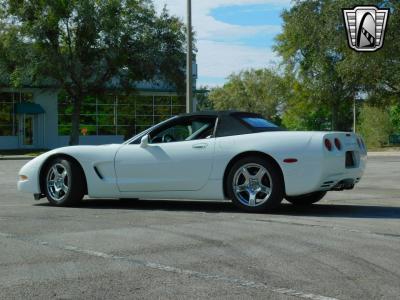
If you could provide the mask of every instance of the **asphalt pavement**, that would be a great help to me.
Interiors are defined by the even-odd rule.
[[[16,189],[17,171],[26,161],[0,160],[0,299],[197,299],[201,298],[214,299],[400,299],[400,156],[374,156],[369,159],[366,174],[353,191],[331,192],[319,203],[307,208],[296,208],[286,203],[275,213],[253,214],[240,212],[229,202],[197,201],[127,200],[105,199],[99,200],[85,199],[78,208],[57,208],[49,206],[46,200],[34,201],[32,195],[18,193]]]

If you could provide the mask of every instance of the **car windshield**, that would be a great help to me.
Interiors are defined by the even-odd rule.
[[[174,116],[157,124],[141,132],[129,139],[124,142],[124,144],[130,144],[135,143],[135,144],[139,143],[141,138],[146,134],[152,130],[168,122],[173,119],[177,118],[177,116]]]

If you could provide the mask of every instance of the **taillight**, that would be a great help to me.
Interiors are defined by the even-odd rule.
[[[331,151],[332,149],[332,144],[330,140],[329,139],[325,139],[324,142],[325,146],[328,151]]]
[[[338,150],[341,150],[341,143],[339,139],[337,138],[335,138],[334,141],[335,145]]]

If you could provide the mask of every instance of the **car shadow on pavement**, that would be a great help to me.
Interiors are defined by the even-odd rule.
[[[246,212],[241,211],[228,201],[208,201],[176,200],[145,200],[125,199],[121,200],[115,199],[85,199],[76,207],[82,209],[110,209],[133,210],[154,210],[200,212],[213,213],[242,213],[246,214]],[[367,205],[333,204],[322,203],[301,207],[297,207],[287,203],[283,203],[279,208],[266,212],[266,214],[293,216],[337,217],[350,218],[366,218],[389,219],[400,219],[400,207],[387,206]],[[34,206],[49,206],[49,203],[39,203]]]
[[[304,216],[325,217],[348,218],[361,218],[384,219],[400,219],[400,207],[369,205],[336,204],[317,203],[313,205],[301,207],[296,207],[289,204],[284,204],[274,212],[274,214],[283,215]]]

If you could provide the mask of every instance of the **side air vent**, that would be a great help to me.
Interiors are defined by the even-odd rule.
[[[103,177],[99,171],[96,166],[94,168],[95,172],[100,179],[103,179]]]

